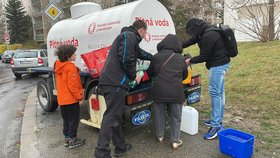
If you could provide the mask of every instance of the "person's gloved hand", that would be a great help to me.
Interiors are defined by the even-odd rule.
[[[131,89],[135,87],[136,87],[137,83],[135,80],[130,82],[129,81],[129,86]]]
[[[130,89],[131,88],[137,87],[135,86],[138,85],[141,81],[142,77],[144,76],[144,72],[143,71],[139,71],[136,76],[135,80],[131,82],[129,82]]]

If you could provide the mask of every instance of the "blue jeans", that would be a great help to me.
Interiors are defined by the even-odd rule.
[[[210,93],[212,107],[211,120],[210,126],[213,127],[221,127],[221,124],[224,116],[225,100],[225,96],[224,85],[225,75],[229,67],[229,63],[227,64],[215,67],[210,68],[209,77],[209,95]]]

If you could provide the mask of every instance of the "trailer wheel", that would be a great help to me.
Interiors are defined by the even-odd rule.
[[[43,109],[44,111],[49,112],[53,112],[58,106],[58,104],[56,98],[53,94],[52,90],[53,88],[53,83],[49,80],[51,79],[44,80],[46,79],[41,79],[38,81],[37,88],[37,97],[40,105]]]
[[[21,79],[22,75],[23,74],[14,73],[14,74],[16,78],[17,79]]]

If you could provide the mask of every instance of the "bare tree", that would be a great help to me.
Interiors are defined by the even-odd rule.
[[[224,4],[224,0],[201,0],[200,6],[201,10],[200,17],[201,15],[201,18],[205,19],[209,22],[213,24],[218,24],[223,23]]]
[[[269,0],[269,22],[268,26],[269,34],[269,39],[270,41],[274,40],[274,35],[275,37],[274,31],[275,27],[274,22],[274,0]]]
[[[230,4],[225,4],[228,8],[236,10],[238,15],[237,16],[234,20],[237,25],[236,30],[237,30],[249,36],[254,39],[264,42],[270,41],[276,39],[278,35],[280,30],[279,26],[278,26],[275,31],[275,26],[274,24],[279,20],[280,12],[279,12],[275,14],[274,11],[274,0],[269,0],[269,4],[267,0],[235,0],[234,3]],[[232,15],[232,18],[234,18],[234,15]]]

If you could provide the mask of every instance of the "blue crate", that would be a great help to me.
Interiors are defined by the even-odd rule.
[[[255,136],[251,134],[246,133],[241,131],[230,128],[218,132],[218,136],[219,140],[220,151],[225,154],[236,158],[249,158],[252,156],[254,148],[254,140]]]

